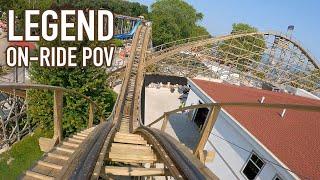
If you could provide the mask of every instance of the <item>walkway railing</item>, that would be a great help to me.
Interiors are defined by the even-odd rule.
[[[54,113],[54,139],[57,139],[57,143],[61,142],[63,138],[62,129],[63,106],[63,98],[64,94],[75,95],[84,99],[89,103],[88,122],[88,128],[92,127],[95,113],[96,110],[98,116],[99,116],[101,122],[105,121],[105,117],[103,115],[102,111],[96,103],[90,98],[74,90],[61,87],[47,85],[35,84],[30,84],[10,83],[6,83],[4,84],[0,84],[0,89],[9,92],[13,92],[16,90],[20,92],[31,89],[36,90],[46,90],[53,91],[54,93],[53,101],[54,103],[53,111]]]
[[[145,126],[149,127],[161,121],[162,121],[161,131],[164,132],[167,126],[169,120],[169,116],[175,113],[189,110],[193,110],[201,108],[206,108],[210,109],[209,114],[202,129],[200,134],[200,138],[194,150],[194,154],[200,157],[201,157],[206,143],[217,119],[221,108],[228,107],[253,107],[257,108],[280,109],[287,109],[303,111],[314,112],[320,112],[320,106],[305,105],[289,104],[278,104],[256,103],[251,103],[232,102],[228,103],[214,103],[194,105],[181,108],[166,112],[160,117],[151,123]]]

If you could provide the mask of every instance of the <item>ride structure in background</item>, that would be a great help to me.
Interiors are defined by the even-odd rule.
[[[275,32],[255,32],[251,33],[241,32],[215,37],[205,36],[180,40],[155,47],[150,50],[152,53],[148,54],[147,61],[147,73],[154,74],[171,74],[175,76],[220,79],[233,84],[262,88],[265,83],[277,88],[284,89],[288,86],[296,88],[301,88],[319,96],[320,90],[320,76],[319,63],[313,56],[296,41],[283,34]]]
[[[126,40],[132,39],[139,26],[142,24],[143,18],[144,17],[139,18],[135,18],[121,15],[116,15],[115,24],[115,33],[114,37],[115,39]]]
[[[19,140],[26,135],[32,132],[34,127],[32,123],[27,119],[26,110],[25,96],[24,96],[20,94],[20,98],[17,94],[14,93],[10,95],[4,93],[0,93],[0,150],[4,150],[8,149],[10,145]]]

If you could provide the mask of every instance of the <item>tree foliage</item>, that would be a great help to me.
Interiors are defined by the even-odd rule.
[[[255,71],[248,67],[253,67],[257,65],[253,62],[257,62],[261,61],[262,55],[266,46],[265,42],[262,35],[257,35],[253,36],[246,36],[229,40],[224,41],[219,47],[219,51],[223,60],[229,61],[237,64],[237,68],[241,71],[251,71],[255,74]],[[231,34],[258,32],[257,28],[251,26],[247,24],[241,23],[235,23],[232,30]],[[259,77],[264,79],[263,74],[256,74]]]
[[[148,17],[148,7],[139,3],[135,2],[131,2],[122,0],[109,0],[102,6],[105,8],[110,10],[114,13],[124,15],[130,16],[134,17],[143,16],[146,18]]]
[[[44,84],[64,87],[70,89],[76,90],[78,92],[91,98],[97,102],[102,111],[105,116],[108,116],[112,110],[115,100],[116,95],[108,86],[107,78],[108,76],[103,68],[96,67],[91,64],[86,67],[74,67],[54,68],[40,67],[38,63],[33,63],[30,68],[30,77],[32,81],[40,84]],[[64,108],[63,109],[63,129],[65,136],[86,127],[87,125],[89,103],[84,99],[73,94],[65,94],[63,101]],[[28,117],[33,121],[37,123],[39,122],[42,128],[49,130],[52,130],[53,122],[53,93],[48,91],[33,90],[28,92]],[[76,47],[79,49],[74,53],[77,57],[74,61],[81,65],[82,59],[82,47],[89,47],[93,48],[98,46],[102,47],[107,46],[112,42],[102,42],[94,41],[92,42],[85,38],[84,41],[62,42],[59,38],[51,42],[40,41],[38,45],[50,48],[53,47]],[[57,8],[64,8],[69,7],[70,4],[60,4]],[[75,29],[69,29],[68,34],[76,34]],[[38,55],[39,51],[35,51],[36,55]],[[97,122],[99,119],[95,119]]]
[[[197,12],[192,6],[182,0],[159,0],[151,6],[151,12],[150,17],[152,21],[153,25],[153,41],[154,45],[158,45],[169,42],[194,36],[206,35],[209,34],[206,29],[202,27],[197,24],[203,18],[202,14]]]
[[[0,11],[2,11],[6,13],[9,11],[7,10],[14,10],[15,14],[15,16],[18,18],[14,21],[16,22],[15,27],[17,34],[20,35],[23,33],[24,25],[24,17],[25,19],[24,11],[28,9],[34,9],[45,10],[50,8],[52,4],[52,0],[0,0]],[[39,22],[39,18],[38,17],[33,19],[34,22]]]

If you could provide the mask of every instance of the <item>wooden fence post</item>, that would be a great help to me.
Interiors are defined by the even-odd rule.
[[[167,113],[164,114],[164,119],[162,124],[161,131],[164,132],[167,126],[167,124],[169,120],[169,114]]]
[[[94,107],[93,103],[89,103],[89,115],[88,124],[88,128],[94,127],[93,126],[94,112]]]
[[[199,141],[194,151],[194,154],[196,155],[200,154],[198,153],[203,150],[206,143],[209,137],[213,127],[218,117],[219,111],[220,113],[221,107],[219,106],[215,106],[211,108],[210,114],[201,133]]]
[[[59,90],[55,90],[54,93],[54,139],[57,139],[58,141],[58,143],[62,141],[62,126],[63,108],[63,91]]]

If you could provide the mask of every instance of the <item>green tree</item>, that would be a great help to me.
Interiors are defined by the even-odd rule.
[[[259,78],[264,78],[263,74],[257,72],[255,69],[257,65],[251,61],[260,62],[265,48],[266,44],[263,38],[263,35],[255,35],[253,36],[245,36],[229,40],[223,41],[219,47],[220,54],[224,60],[228,61],[233,64],[237,64],[237,68],[241,71],[250,71],[256,74]],[[232,30],[231,34],[258,32],[257,28],[256,28],[244,23],[235,23]]]
[[[52,4],[52,0],[0,0],[0,11],[7,12],[9,11],[7,10],[14,10],[15,14],[16,18],[17,17],[15,26],[17,34],[23,34],[24,28],[24,11],[27,9],[34,9],[45,10],[50,8]],[[34,23],[35,22],[39,22],[39,18],[35,17],[37,18],[33,18]]]
[[[82,1],[76,0],[54,0],[55,4],[66,9],[70,8],[81,9],[98,9],[102,8],[105,1],[101,0],[80,0]]]
[[[153,27],[153,41],[154,45],[158,45],[180,39],[188,38],[192,36],[197,36],[210,34],[204,29],[206,28],[200,27],[197,23],[204,18],[202,14],[197,12],[192,6],[185,2],[181,0],[159,0],[151,6],[151,12],[150,16],[152,21]]]
[[[86,67],[69,67],[52,68],[40,67],[38,63],[33,63],[30,68],[30,76],[32,81],[36,83],[43,84],[65,87],[66,88],[75,90],[82,94],[90,97],[97,102],[102,111],[105,116],[108,116],[112,110],[116,96],[112,90],[108,88],[107,76],[105,69],[96,67],[91,64]],[[41,127],[47,130],[52,130],[53,122],[53,96],[52,92],[36,90],[28,91],[28,117],[35,123],[39,123]],[[65,94],[63,102],[64,106],[63,113],[63,129],[65,136],[86,127],[88,116],[88,103],[83,98],[70,94]],[[82,61],[82,47],[89,47],[93,48],[99,46],[104,47],[110,45],[113,41],[105,42],[100,42],[96,41],[92,42],[86,39],[80,42],[76,41],[72,42],[62,42],[59,38],[51,42],[44,41],[40,41],[38,45],[50,48],[53,47],[76,47],[79,49],[75,53],[78,64]],[[75,29],[69,29],[68,34],[76,34]],[[69,7],[69,4],[60,4],[60,7]],[[38,50],[34,53],[38,55]],[[95,119],[97,122],[99,119]]]
[[[109,0],[102,6],[105,8],[113,12],[113,13],[130,16],[134,17],[143,16],[146,18],[148,18],[148,7],[139,3],[135,2],[131,2],[122,0]]]

